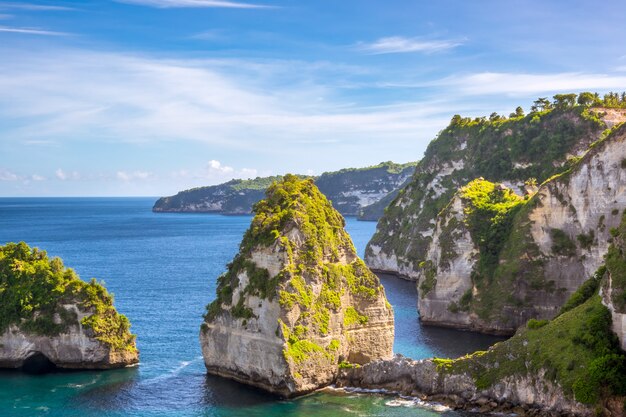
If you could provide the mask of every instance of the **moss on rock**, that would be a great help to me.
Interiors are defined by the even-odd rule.
[[[13,325],[25,332],[37,335],[54,337],[67,332],[70,327],[78,325],[76,313],[67,310],[63,305],[74,304],[81,310],[89,313],[80,321],[83,326],[92,330],[96,339],[118,351],[136,352],[135,336],[130,333],[130,323],[126,317],[118,313],[113,306],[113,296],[107,292],[103,285],[93,279],[88,283],[82,281],[72,269],[66,268],[60,258],[49,258],[46,252],[35,248],[31,248],[24,242],[7,244],[0,248],[0,331],[3,332]]]

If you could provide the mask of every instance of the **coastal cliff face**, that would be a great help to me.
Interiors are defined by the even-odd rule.
[[[344,229],[344,220],[310,180],[302,180],[290,174],[267,189],[267,198],[255,205],[255,217],[241,244],[240,252],[229,266],[227,272],[218,279],[217,299],[208,306],[199,336],[207,372],[237,380],[286,397],[302,394],[332,383],[336,377],[339,363],[344,361],[363,364],[375,359],[391,357],[393,340],[393,313],[378,279],[357,256],[353,244]]]
[[[418,307],[421,319],[426,323],[464,328],[486,332],[512,334],[530,318],[552,319],[571,294],[602,265],[612,237],[610,232],[619,225],[626,201],[626,129],[619,127],[596,144],[566,172],[544,183],[532,197],[525,200],[502,185],[477,179],[461,189],[446,208],[440,212],[426,256],[417,273],[420,292]]]
[[[411,176],[417,163],[397,164],[390,162],[384,162],[378,165],[356,169],[344,169],[339,171],[323,173],[320,177],[312,177],[320,190],[333,204],[342,215],[359,216],[363,220],[377,220],[383,213],[386,205],[377,204],[385,197],[387,201],[395,196],[398,191]],[[153,212],[210,212],[228,214],[250,214],[254,203],[262,199],[267,188],[275,181],[280,180],[282,176],[275,176],[245,180],[233,180],[220,185],[197,188],[180,192],[174,196],[160,198],[153,207]]]
[[[138,363],[138,353],[135,343],[135,337],[128,332],[130,325],[126,317],[117,313],[112,304],[112,298],[100,284],[93,280],[89,283],[82,282],[73,271],[64,267],[59,258],[49,259],[45,252],[29,248],[24,242],[17,244],[10,243],[0,249],[0,368],[30,368],[33,362],[47,363],[58,368],[75,369],[106,369],[123,367]]]
[[[404,278],[416,280],[423,274],[419,266],[426,260],[437,222],[437,216],[450,202],[455,193],[474,178],[482,177],[489,181],[500,183],[522,196],[525,192],[525,182],[531,178],[540,183],[555,175],[568,169],[596,140],[600,139],[604,130],[626,119],[626,112],[620,110],[590,109],[579,108],[545,111],[522,117],[491,121],[462,119],[456,116],[451,123],[429,146],[423,159],[419,162],[412,180],[399,193],[379,221],[376,233],[367,246],[365,261],[372,269],[399,274]]]
[[[456,409],[479,410],[483,412],[514,413],[518,415],[567,416],[623,416],[623,402],[626,391],[626,356],[619,349],[611,330],[611,315],[602,304],[597,289],[588,294],[588,300],[578,298],[573,307],[551,322],[533,321],[509,340],[496,344],[487,351],[482,351],[456,359],[432,359],[417,361],[398,356],[391,360],[381,360],[359,367],[342,369],[337,382],[339,387],[356,387],[368,389],[382,389],[431,401],[441,401]]]

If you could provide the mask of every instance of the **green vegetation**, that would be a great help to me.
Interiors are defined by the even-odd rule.
[[[589,233],[585,234],[581,234],[577,235],[577,239],[582,249],[588,250],[590,249],[594,242],[595,236],[594,230],[590,230]]]
[[[620,350],[616,336],[612,333],[610,312],[602,304],[599,296],[595,295],[584,303],[564,313],[549,323],[540,321],[530,322],[527,329],[522,329],[511,339],[497,344],[485,352],[481,351],[455,360],[445,359],[435,359],[439,372],[455,374],[466,373],[473,377],[479,389],[485,389],[509,377],[525,377],[533,378],[544,372],[544,377],[560,385],[566,394],[583,403],[594,404],[598,402],[601,396],[607,394],[622,395],[626,394],[626,381],[623,377],[626,373],[626,358]]]
[[[611,300],[616,310],[622,313],[626,313],[626,211],[622,217],[621,224],[615,229],[615,233],[612,233],[613,237],[613,243],[609,248],[606,258],[606,266],[611,278],[612,292]]]
[[[591,144],[593,140],[600,137],[606,126],[597,115],[603,110],[581,105],[572,105],[569,97],[558,97],[557,103],[524,115],[523,109],[517,110],[512,117],[471,118],[453,117],[450,123],[429,145],[424,157],[418,164],[412,180],[388,206],[367,249],[367,256],[373,256],[372,246],[381,247],[387,255],[396,254],[399,264],[408,266],[409,262],[415,267],[426,258],[426,251],[432,238],[426,232],[432,229],[432,222],[448,204],[456,191],[473,179],[482,177],[491,182],[498,182],[506,180],[525,182],[532,178],[538,183],[542,183],[556,174],[562,173],[576,163],[576,159],[567,159],[578,147]],[[454,170],[447,171],[454,165]],[[447,173],[443,175],[444,166]]]
[[[484,278],[490,279],[499,260],[499,256],[505,242],[511,232],[512,220],[514,215],[524,202],[523,198],[517,195],[509,189],[482,179],[478,179],[471,182],[460,190],[460,194],[465,203],[465,213],[466,223],[473,240],[480,250],[480,256],[477,266],[475,278],[480,281]]]
[[[576,245],[568,235],[562,230],[553,228],[551,231],[552,245],[551,249],[553,253],[558,255],[570,257],[576,255]]]
[[[246,301],[252,296],[272,301],[276,296],[281,307],[286,310],[297,310],[299,314],[291,329],[281,321],[280,331],[277,335],[286,341],[285,358],[293,360],[296,365],[300,365],[310,358],[325,358],[331,361],[337,360],[335,353],[339,348],[339,340],[333,339],[326,348],[311,341],[330,333],[331,315],[338,315],[343,321],[344,332],[350,326],[365,324],[369,318],[351,307],[342,312],[342,296],[349,295],[352,300],[373,300],[380,296],[382,288],[378,279],[357,256],[350,237],[344,230],[345,222],[343,218],[310,179],[301,179],[293,175],[287,175],[267,189],[265,198],[254,205],[255,216],[240,245],[240,252],[228,266],[227,271],[218,278],[217,297],[207,308],[204,320],[211,321],[227,309],[232,317],[242,319],[244,326],[254,315],[254,310],[247,306]],[[265,251],[284,254],[285,263],[277,275],[271,277],[267,269],[259,268],[252,260],[252,252]],[[234,291],[238,294],[235,306],[232,301]],[[241,280],[248,283],[242,288]],[[319,293],[314,292],[312,288],[319,288]],[[346,259],[354,259],[346,265]]]
[[[81,281],[74,271],[65,267],[59,258],[50,259],[45,252],[35,248],[31,248],[24,242],[8,244],[0,248],[0,331],[5,331],[10,325],[16,325],[25,332],[47,336],[54,336],[67,332],[69,327],[78,324],[75,312],[66,310],[62,304],[76,304],[80,310],[92,313],[81,320],[81,324],[93,331],[96,339],[110,346],[115,350],[135,351],[135,336],[129,333],[130,323],[126,317],[117,313],[113,305],[113,296],[100,284],[93,279],[88,283]]]
[[[351,306],[346,309],[344,316],[344,326],[348,327],[353,325],[358,324],[362,325],[367,323],[369,319],[366,315],[362,315],[353,307]]]
[[[592,277],[583,283],[570,297],[560,310],[559,315],[571,310],[576,307],[584,303],[594,295],[597,294],[602,280],[606,272],[606,266],[603,265],[594,273]]]

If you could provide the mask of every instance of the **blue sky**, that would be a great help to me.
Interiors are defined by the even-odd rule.
[[[430,141],[455,113],[477,117],[496,111],[507,115],[519,104],[527,109],[535,98],[561,92],[626,90],[626,5],[621,1],[398,1],[342,0],[288,1],[164,0],[0,1],[0,196],[55,196],[166,195],[191,187],[220,183],[231,178],[287,173],[313,173],[374,164],[386,160],[402,162],[419,159]]]

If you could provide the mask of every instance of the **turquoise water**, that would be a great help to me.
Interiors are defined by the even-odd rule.
[[[145,198],[35,199],[0,198],[0,244],[21,240],[44,249],[52,256],[59,256],[84,279],[94,277],[104,280],[109,290],[114,293],[118,310],[130,318],[141,354],[140,367],[104,372],[57,373],[40,376],[29,376],[13,372],[0,372],[0,416],[116,417],[121,416],[334,416],[440,416],[442,412],[381,396],[318,393],[294,400],[284,401],[236,383],[205,374],[198,341],[198,332],[204,306],[214,298],[216,278],[236,252],[243,233],[249,225],[250,217],[197,214],[155,214],[150,211],[154,200]],[[444,329],[424,328],[419,325],[415,304],[416,296],[414,284],[383,275],[382,280],[396,315],[395,351],[414,358],[437,356],[457,356],[485,347],[499,339]],[[361,255],[367,242],[375,230],[375,223],[347,219],[347,229]],[[442,414],[451,417],[461,414],[449,411]]]

